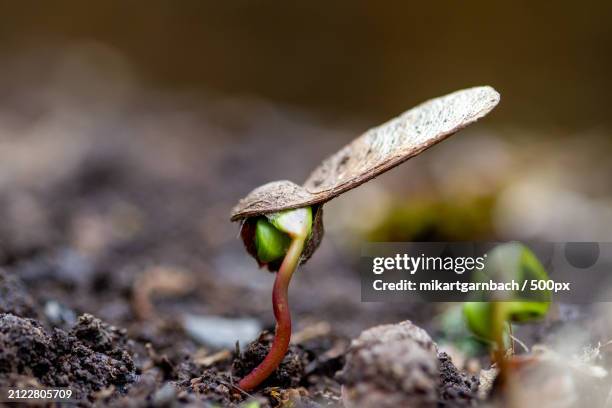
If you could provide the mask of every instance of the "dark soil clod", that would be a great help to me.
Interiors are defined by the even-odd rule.
[[[476,400],[479,384],[479,380],[474,376],[469,376],[459,371],[452,362],[450,357],[445,352],[438,355],[440,375],[439,396],[439,406],[450,406],[455,407],[468,406],[472,406]]]

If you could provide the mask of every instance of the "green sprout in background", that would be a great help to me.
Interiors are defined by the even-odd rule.
[[[467,325],[474,335],[494,346],[495,360],[500,370],[499,380],[502,385],[508,375],[508,366],[506,356],[506,340],[511,336],[511,323],[527,323],[543,319],[547,315],[552,297],[551,290],[537,290],[524,293],[519,291],[510,292],[500,297],[481,299],[481,301],[466,302],[463,306],[463,312]],[[514,280],[522,286],[523,282],[549,280],[547,272],[532,251],[524,245],[519,243],[508,243],[496,247],[490,252],[480,279],[491,279],[498,282],[507,282]]]

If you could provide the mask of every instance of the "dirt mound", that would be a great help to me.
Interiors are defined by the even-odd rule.
[[[0,386],[18,386],[22,384],[37,384],[50,387],[69,387],[73,392],[76,399],[86,399],[93,400],[94,393],[112,386],[119,390],[135,380],[134,362],[126,349],[127,340],[124,333],[87,314],[80,317],[78,322],[72,330],[68,332],[58,329],[47,331],[35,320],[16,316],[12,314],[0,314],[0,374]]]

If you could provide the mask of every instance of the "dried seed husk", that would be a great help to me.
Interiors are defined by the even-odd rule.
[[[445,96],[430,100],[377,127],[370,130],[322,162],[311,174],[302,187],[289,181],[278,181],[266,184],[254,190],[234,207],[231,214],[231,220],[235,221],[253,216],[317,204],[322,204],[343,193],[358,186],[413,157],[488,114],[499,103],[500,95],[490,86],[482,86],[458,91]]]
[[[241,236],[248,252],[257,259],[254,237],[256,217],[289,209],[312,206],[314,216],[311,236],[306,244],[301,261],[302,264],[313,254],[323,238],[322,207],[324,203],[345,192],[360,185],[411,158],[488,114],[499,103],[500,95],[489,85],[462,90],[425,102],[380,126],[371,129],[325,160],[313,171],[303,186],[284,180],[267,183],[255,189],[244,198],[231,211],[231,221],[243,221]],[[272,271],[277,271],[282,260],[264,264]],[[260,266],[265,265],[258,260]]]
[[[232,211],[231,220],[236,221],[241,219],[280,211],[290,209],[304,207],[317,202],[316,197],[309,193],[302,187],[290,181],[284,180],[267,183],[253,190],[234,207]]]
[[[478,87],[460,91],[428,101],[381,125],[368,131],[335,154],[326,159],[310,176],[304,184],[305,189],[310,193],[318,195],[324,194],[328,200],[377,176],[411,158],[481,118],[491,111],[499,101],[499,95],[492,87]]]
[[[323,216],[323,205],[315,205],[312,207],[313,213],[313,219],[311,235],[306,243],[303,251],[301,260],[301,264],[305,263],[314,253],[320,244],[322,240],[324,235]]]

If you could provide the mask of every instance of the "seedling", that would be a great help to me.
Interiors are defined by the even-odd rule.
[[[508,367],[506,359],[506,340],[511,332],[511,323],[526,323],[536,321],[546,317],[552,298],[551,292],[547,290],[531,291],[527,297],[524,292],[510,292],[499,298],[478,302],[465,302],[463,309],[465,318],[469,328],[476,336],[488,342],[495,347],[495,359],[500,369],[500,382],[507,376]],[[489,253],[483,274],[499,282],[517,281],[522,288],[523,282],[540,281],[549,279],[545,269],[529,248],[519,243],[508,243],[496,247]]]
[[[259,265],[277,272],[273,292],[273,308],[276,321],[276,331],[272,347],[262,363],[240,381],[239,387],[247,391],[256,388],[278,367],[288,348],[291,332],[291,320],[289,312],[287,290],[292,275],[299,263],[304,263],[315,251],[323,237],[322,210],[323,204],[341,194],[366,182],[417,155],[488,114],[498,104],[500,96],[493,88],[485,86],[463,90],[425,102],[380,126],[369,130],[320,164],[302,186],[288,181],[271,182],[255,189],[232,210],[231,221],[242,221],[241,236],[247,250],[257,261]]]
[[[258,261],[263,264],[267,264],[283,258],[282,263],[276,275],[272,296],[273,300],[273,307],[276,324],[275,336],[270,351],[262,362],[249,374],[240,381],[239,387],[245,390],[250,390],[256,387],[275,371],[282,361],[288,349],[291,336],[291,319],[288,301],[288,288],[291,278],[299,263],[306,242],[310,236],[312,228],[312,211],[310,207],[269,214],[256,220],[255,235],[255,243]]]

